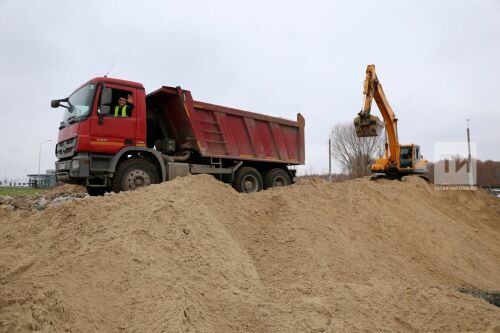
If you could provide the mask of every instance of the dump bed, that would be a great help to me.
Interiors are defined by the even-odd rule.
[[[275,162],[290,164],[303,164],[305,159],[304,134],[305,121],[301,114],[297,114],[297,121],[293,121],[216,105],[206,103],[193,100],[190,92],[179,87],[163,87],[147,95],[148,113],[161,121],[169,138],[175,139],[177,147],[190,147],[198,151],[204,157],[216,157],[240,160],[249,160]]]

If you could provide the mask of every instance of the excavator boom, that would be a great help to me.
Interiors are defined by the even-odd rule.
[[[399,154],[399,143],[397,129],[397,119],[386,97],[381,84],[378,79],[375,69],[375,65],[368,65],[366,71],[366,77],[364,83],[364,101],[363,108],[358,114],[354,121],[356,133],[358,137],[376,136],[380,135],[384,126],[386,130],[389,148],[389,162],[394,168],[397,164],[397,157]],[[378,117],[371,115],[371,106],[374,98],[383,118],[383,123]]]

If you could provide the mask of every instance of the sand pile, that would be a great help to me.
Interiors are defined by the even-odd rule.
[[[63,184],[65,185],[55,187],[45,191],[45,196],[51,196],[65,194],[72,194],[76,193],[83,194],[87,194],[86,189],[84,186],[72,184]]]
[[[191,176],[136,191],[64,203],[41,210],[0,211],[0,331],[24,330],[88,332],[92,331],[181,332],[417,332],[500,331],[500,309],[478,298],[459,292],[459,288],[493,291],[500,289],[500,205],[496,199],[481,191],[467,192],[436,191],[419,179],[371,182],[365,179],[332,184],[313,179],[287,188],[274,189],[250,195],[240,194],[209,176]]]

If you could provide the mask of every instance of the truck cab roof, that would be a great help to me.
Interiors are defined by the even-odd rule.
[[[119,79],[107,77],[97,77],[88,81],[88,83],[105,83],[121,85],[144,90],[144,86],[141,83],[137,82]]]

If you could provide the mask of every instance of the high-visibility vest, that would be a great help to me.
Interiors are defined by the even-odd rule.
[[[126,108],[127,110],[127,105],[126,105],[122,107],[122,112],[121,117],[127,117]],[[115,117],[119,117],[119,108],[120,108],[119,106],[115,106],[114,115]]]

